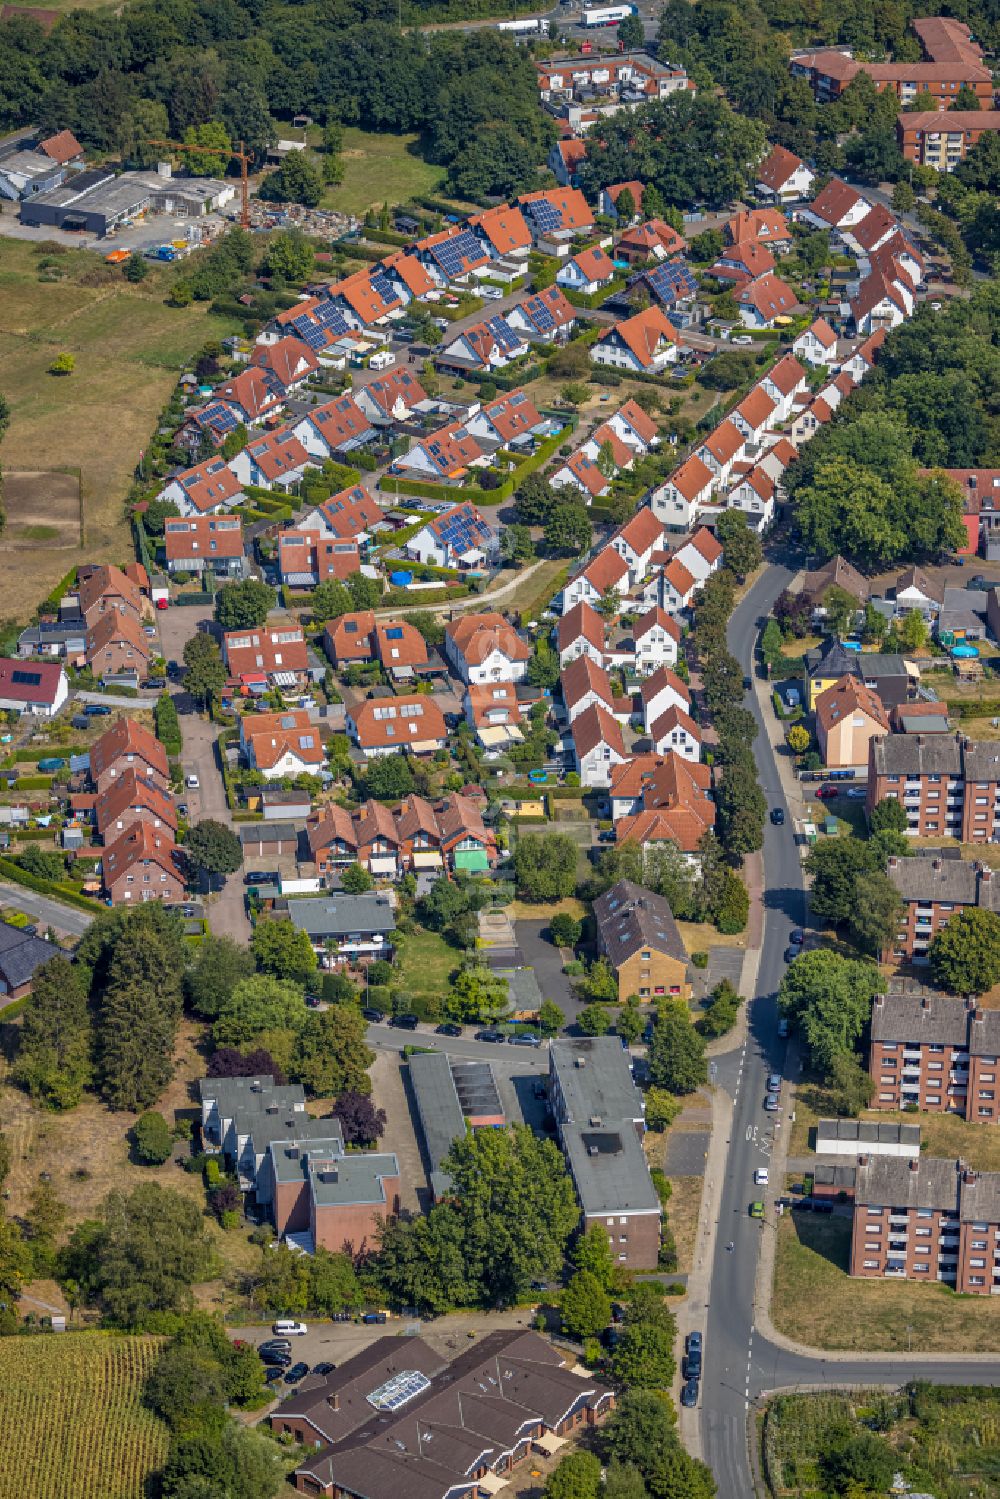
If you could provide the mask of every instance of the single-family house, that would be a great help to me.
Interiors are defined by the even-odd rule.
[[[353,816],[347,809],[335,803],[327,802],[309,814],[306,820],[306,836],[311,856],[316,866],[317,875],[326,880],[334,872],[358,861],[358,840],[356,824],[357,812]]]
[[[649,506],[644,506],[612,536],[609,544],[622,558],[628,566],[632,583],[639,582],[649,571],[653,554],[663,547],[663,523]]]
[[[594,226],[594,215],[579,189],[572,187],[542,190],[520,196],[517,202],[531,229],[535,244],[553,242],[564,246],[567,253],[572,239],[591,232]]]
[[[775,422],[784,422],[788,420],[796,398],[808,390],[808,378],[802,366],[792,353],[787,353],[763,377],[759,383],[776,404]]]
[[[603,619],[586,599],[582,599],[562,615],[557,625],[557,648],[561,668],[580,656],[585,655],[597,665],[603,664],[604,658],[605,627]]]
[[[531,232],[520,209],[516,206],[501,204],[469,219],[469,227],[477,235],[492,258],[526,258],[531,246]]]
[[[367,699],[349,708],[347,715],[347,729],[351,738],[366,758],[376,758],[395,753],[430,754],[446,747],[448,732],[442,712],[432,699],[424,695],[414,694],[387,698]]]
[[[176,503],[181,516],[216,514],[223,513],[242,501],[244,497],[240,482],[221,456],[216,455],[174,476],[167,481],[157,496],[158,500]]]
[[[250,359],[250,368],[259,368],[269,377],[276,392],[286,396],[290,392],[297,389],[319,370],[319,360],[307,343],[297,336],[289,335],[273,343],[257,345]]]
[[[862,219],[842,231],[842,237],[846,245],[862,260],[866,260],[899,231],[898,219],[885,204],[878,203],[870,207]]]
[[[651,260],[662,261],[684,255],[688,245],[683,236],[671,226],[659,219],[654,218],[625,230],[615,247],[615,255],[633,265]]]
[[[609,787],[613,768],[628,759],[620,724],[610,711],[600,703],[594,703],[573,720],[572,732],[575,767],[583,787]]]
[[[63,666],[57,662],[25,661],[21,659],[2,657],[0,661],[0,709],[10,712],[25,713],[44,718],[54,717],[68,698],[68,680]]]
[[[413,248],[413,252],[441,287],[454,282],[462,282],[474,272],[487,266],[493,257],[491,253],[468,225],[455,225],[421,239]]]
[[[609,678],[603,666],[595,664],[589,656],[579,655],[561,671],[560,684],[567,718],[571,725],[577,717],[595,704],[601,704],[608,712],[615,714],[614,698]]]
[[[600,466],[613,466],[614,471],[630,470],[634,465],[637,452],[625,442],[610,422],[605,422],[596,427],[579,450],[594,463],[603,458]]]
[[[452,481],[465,477],[470,468],[481,466],[488,461],[488,452],[479,439],[475,438],[465,425],[456,420],[448,423],[427,436],[416,438],[407,453],[396,460],[392,471],[414,476],[423,481],[438,482]]]
[[[687,531],[701,510],[711,502],[715,480],[713,472],[695,452],[679,466],[664,483],[653,490],[651,497],[652,508],[667,529],[675,531]]]
[[[336,397],[319,406],[310,408],[290,428],[308,455],[321,461],[351,452],[374,440],[376,433],[368,417],[361,409],[351,394],[347,393]]]
[[[839,367],[841,372],[850,375],[855,384],[861,383],[869,372],[875,367],[878,352],[885,340],[888,329],[884,327],[878,327],[847,356],[842,360]]]
[[[549,153],[547,164],[560,186],[577,186],[577,170],[587,158],[586,142],[576,137],[567,137],[554,142]]]
[[[497,535],[480,512],[472,504],[464,503],[455,506],[427,523],[417,534],[406,541],[405,548],[408,557],[419,562],[436,566],[474,570],[483,566],[496,553]]]
[[[824,318],[819,317],[792,342],[792,351],[797,357],[816,367],[831,368],[837,365],[837,335]]]
[[[860,284],[856,295],[850,302],[850,311],[857,334],[864,336],[881,329],[888,331],[898,326],[909,317],[912,310],[912,294],[909,298],[898,281],[890,279],[882,270],[873,270]]]
[[[641,216],[643,199],[645,192],[644,184],[635,180],[608,185],[600,191],[598,203],[600,213],[617,221],[621,227],[637,222]],[[623,192],[627,192],[631,201],[631,212],[625,214],[619,207],[619,199]]]
[[[610,285],[615,277],[615,268],[611,259],[603,248],[596,244],[572,256],[561,266],[556,276],[557,285],[590,297]]]
[[[730,282],[737,288],[773,272],[775,265],[775,259],[767,245],[763,241],[745,240],[734,245],[726,247],[708,272],[718,280]]]
[[[280,533],[277,539],[277,558],[280,581],[294,588],[309,588],[329,579],[343,580],[359,571],[362,562],[356,539],[340,540],[324,536],[318,531],[303,531],[290,529]]]
[[[817,696],[814,707],[817,742],[824,766],[829,769],[868,766],[869,742],[872,737],[890,733],[889,717],[877,693],[855,677],[846,675]]]
[[[862,220],[870,210],[871,205],[863,196],[841,179],[833,176],[817,196],[800,215],[802,219],[824,229],[848,229]]]
[[[354,400],[368,422],[375,428],[384,428],[413,419],[415,407],[427,400],[426,393],[416,376],[405,366],[389,371],[359,388],[354,394]]]
[[[799,201],[808,197],[816,175],[801,159],[781,145],[775,145],[757,169],[756,184],[759,196],[780,204]]]
[[[383,804],[370,799],[363,803],[354,816],[354,824],[357,843],[357,861],[373,875],[380,878],[396,879],[402,871],[399,866],[400,838],[394,814]]]
[[[465,690],[463,705],[466,719],[488,756],[501,753],[512,743],[521,741],[523,737],[520,725],[523,715],[516,684],[508,681],[467,685]]]
[[[279,391],[269,371],[255,366],[251,366],[216,387],[212,399],[224,405],[238,424],[251,429],[280,414],[284,408],[284,394]]]
[[[771,206],[739,211],[730,217],[724,227],[724,239],[727,244],[732,245],[748,242],[762,242],[783,254],[791,245],[793,236],[787,220],[784,215]]]
[[[342,541],[353,540],[360,546],[381,526],[385,525],[382,509],[377,500],[359,484],[337,493],[301,517],[295,524],[296,529],[306,533],[316,532],[323,537]]]
[[[397,681],[411,678],[428,665],[427,645],[419,630],[405,620],[377,620],[375,628],[375,644],[377,657],[390,678]]]
[[[568,457],[551,475],[549,482],[554,489],[570,487],[577,489],[584,497],[586,504],[599,497],[610,487],[612,474],[605,473],[595,460],[596,455],[590,454],[582,447]]]
[[[307,467],[318,467],[292,429],[285,426],[260,437],[253,438],[240,453],[230,460],[230,467],[241,485],[251,484],[267,490],[276,489],[287,492],[302,480]]]
[[[152,655],[150,643],[138,618],[129,612],[112,611],[97,616],[92,626],[88,626],[85,638],[85,658],[94,676],[99,679],[133,673],[138,684],[144,682],[149,674],[149,663]]]
[[[746,516],[748,523],[755,531],[762,532],[768,529],[773,521],[776,495],[776,483],[762,461],[738,479],[728,493],[728,506],[741,510]]]
[[[916,566],[910,566],[902,571],[896,581],[892,591],[895,615],[898,619],[915,610],[928,622],[936,619],[943,605],[945,591],[943,582],[933,579],[922,569]]]
[[[371,610],[343,615],[338,619],[328,622],[324,634],[323,643],[326,654],[334,665],[339,667],[368,662],[374,659],[375,615]]]
[[[640,689],[643,723],[648,732],[670,707],[677,707],[690,716],[691,700],[690,691],[671,668],[662,666],[642,682]]]
[[[113,614],[139,620],[145,612],[144,602],[140,588],[123,570],[113,565],[90,565],[80,568],[78,575],[79,610],[88,627],[93,627],[101,617]]]
[[[659,596],[663,607],[672,614],[676,614],[688,608],[699,586],[698,581],[691,573],[686,566],[674,556],[664,566],[659,578]]]
[[[505,449],[530,451],[540,438],[548,434],[549,422],[540,415],[528,394],[519,388],[511,392],[499,395],[470,416],[466,423],[467,430],[476,437],[500,444]]]
[[[648,727],[652,752],[661,755],[671,752],[686,760],[696,762],[701,759],[701,733],[691,716],[676,704],[672,704]]]
[[[630,584],[628,567],[617,551],[610,547],[604,547],[587,565],[581,572],[567,582],[562,591],[562,613],[566,615],[578,602],[585,601],[596,607],[607,591],[613,590],[623,599],[627,595]]]
[[[736,290],[742,323],[749,328],[774,328],[777,319],[790,317],[798,303],[796,294],[788,284],[773,274],[766,274]]]
[[[728,420],[743,434],[745,442],[744,457],[756,456],[762,446],[776,411],[776,404],[763,386],[758,384],[730,412]]]
[[[510,327],[525,337],[531,343],[554,343],[569,337],[575,325],[576,311],[558,286],[554,285],[526,297],[520,302],[509,308],[505,316]]]
[[[712,531],[705,527],[700,527],[688,542],[675,553],[675,560],[684,565],[700,586],[723,565],[723,548]]]
[[[527,337],[508,322],[505,316],[498,314],[466,328],[453,340],[445,344],[437,357],[437,362],[441,367],[461,373],[468,371],[486,372],[502,368],[528,351]]]
[[[637,674],[648,676],[662,666],[676,667],[681,636],[681,631],[675,620],[657,604],[642,613],[632,630],[634,645],[634,664]]]
[[[275,713],[240,715],[240,742],[241,752],[250,769],[257,770],[268,780],[307,773],[316,774],[325,766],[325,758],[319,733],[303,708]]]
[[[168,572],[209,572],[218,578],[241,578],[245,569],[244,544],[241,519],[233,516],[198,515],[185,518],[167,518],[164,523],[164,547]]]
[[[251,629],[226,632],[223,636],[223,656],[231,679],[238,682],[243,691],[260,693],[270,687],[287,688],[304,685],[309,668],[307,649],[303,628],[297,623],[286,621],[273,625],[256,626]]]
[[[448,623],[445,628],[444,651],[447,660],[462,681],[477,684],[501,681],[517,682],[524,679],[531,653],[530,647],[509,622],[499,613],[466,614]]]
[[[631,397],[623,406],[608,419],[607,424],[613,428],[627,445],[635,449],[637,453],[642,454],[659,445],[660,439],[655,420]]]
[[[623,370],[649,374],[658,373],[678,359],[678,345],[676,331],[663,312],[657,307],[649,307],[612,326],[591,348],[591,358],[595,363]]]
[[[735,464],[743,455],[745,436],[734,422],[728,418],[715,427],[696,450],[696,454],[713,476],[714,486],[719,490],[726,489]]]

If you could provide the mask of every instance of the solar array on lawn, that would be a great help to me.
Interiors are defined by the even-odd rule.
[[[367,1396],[367,1401],[375,1410],[393,1412],[400,1409],[410,1401],[430,1388],[431,1382],[422,1372],[415,1370],[407,1370],[395,1375]]]

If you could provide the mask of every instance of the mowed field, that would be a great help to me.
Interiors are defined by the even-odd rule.
[[[228,322],[210,315],[204,303],[180,310],[167,307],[164,300],[173,272],[157,267],[140,287],[132,287],[119,273],[107,274],[98,253],[75,249],[54,257],[61,279],[50,282],[39,280],[38,262],[51,254],[51,247],[0,238],[0,386],[11,405],[11,422],[0,452],[3,469],[36,475],[30,485],[14,486],[9,499],[10,546],[0,546],[0,610],[5,618],[27,619],[39,601],[77,560],[130,558],[130,541],[122,506],[138,458],[186,360],[209,340],[235,330]],[[70,543],[67,525],[73,504],[67,489],[67,475],[79,476],[82,535]],[[62,377],[46,373],[55,355],[65,350],[76,357],[75,373]],[[57,471],[50,485],[37,474]]]
[[[433,194],[438,190],[444,177],[443,168],[425,162],[419,153],[417,136],[372,134],[353,128],[345,128],[342,159],[345,170],[343,183],[327,188],[321,201],[321,207],[361,217],[371,207],[380,207],[386,201],[391,205],[406,203],[414,194]]]
[[[64,1334],[0,1340],[0,1453],[0,1499],[144,1499],[150,1475],[163,1465],[167,1455],[168,1433],[165,1424],[141,1404],[142,1384],[157,1358],[163,1339],[72,1332]]]

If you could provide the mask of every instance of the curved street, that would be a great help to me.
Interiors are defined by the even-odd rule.
[[[749,1218],[749,1203],[764,1192],[753,1187],[753,1171],[768,1162],[772,1145],[772,1117],[762,1111],[767,1072],[785,1070],[786,1042],[777,1038],[777,993],[785,968],[783,956],[792,927],[805,925],[806,895],[792,823],[757,692],[750,691],[745,702],[758,721],[757,764],[768,807],[784,807],[785,825],[766,823],[764,845],[764,928],[755,990],[747,999],[748,1019],[745,1043],[716,1059],[718,1085],[733,1103],[712,1255],[706,1315],[705,1360],[700,1407],[702,1456],[712,1469],[723,1499],[753,1499],[755,1491],[750,1468],[748,1422],[751,1401],[774,1389],[861,1384],[899,1384],[913,1377],[958,1383],[995,1383],[1000,1360],[988,1356],[844,1355],[802,1352],[756,1328],[755,1289],[763,1291],[758,1304],[769,1304],[769,1288],[756,1287],[763,1235],[775,1232],[771,1215],[761,1224]],[[796,564],[787,553],[777,553],[733,613],[728,630],[729,648],[748,674],[753,675],[757,623],[795,574]]]

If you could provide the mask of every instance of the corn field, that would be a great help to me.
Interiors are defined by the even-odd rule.
[[[166,1459],[168,1440],[166,1426],[140,1403],[143,1384],[164,1340],[150,1337],[107,1336],[97,1333],[69,1333],[0,1340],[0,1499],[143,1499],[147,1479]]]

